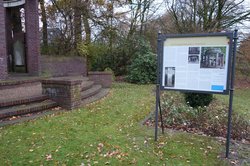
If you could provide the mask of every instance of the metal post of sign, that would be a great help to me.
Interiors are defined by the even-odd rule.
[[[159,84],[157,84],[156,87],[156,98],[155,113],[155,141],[157,141],[158,133],[158,110],[159,106],[158,108],[159,102]]]
[[[231,134],[231,125],[232,113],[233,99],[234,87],[235,71],[236,54],[237,45],[237,41],[238,37],[237,34],[238,30],[235,30],[234,32],[233,41],[234,43],[233,47],[232,62],[231,79],[229,99],[229,104],[228,121],[227,133],[226,150],[226,158],[230,157],[229,156],[229,150]]]
[[[155,141],[157,141],[158,133],[158,113],[160,108],[160,115],[161,121],[162,133],[164,133],[163,125],[162,112],[160,104],[160,68],[159,70],[160,64],[160,59],[161,45],[160,32],[158,33],[157,48],[157,74],[156,91],[156,97],[155,114]]]
[[[161,106],[160,96],[159,98],[159,102],[158,106],[159,104],[160,116],[161,124],[162,134],[164,134],[164,128],[163,119]]]

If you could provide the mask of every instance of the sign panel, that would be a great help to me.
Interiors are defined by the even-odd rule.
[[[167,36],[162,37],[162,45],[161,74],[161,87],[162,89],[199,92],[206,93],[221,93],[226,94],[228,93],[229,73],[231,49],[232,37],[232,33],[220,33],[216,34],[209,34],[189,35]]]

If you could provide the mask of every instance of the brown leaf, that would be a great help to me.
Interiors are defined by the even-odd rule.
[[[51,154],[47,154],[46,157],[47,162],[48,161],[52,160],[52,155]]]

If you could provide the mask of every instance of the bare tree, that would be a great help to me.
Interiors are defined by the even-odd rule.
[[[237,56],[237,66],[236,64],[237,69],[241,74],[241,75],[246,77],[247,79],[246,80],[250,81],[249,79],[250,74],[250,38],[249,36],[241,42]]]
[[[176,28],[179,33],[200,32],[204,31],[209,32],[219,31],[224,30],[229,28],[237,23],[243,23],[244,20],[249,20],[250,11],[244,8],[243,4],[244,0],[239,1],[237,2],[233,0],[174,0],[168,4],[168,9],[167,13],[171,18]]]
[[[129,3],[131,11],[131,15],[130,26],[128,34],[128,39],[131,36],[138,30],[140,35],[144,34],[143,33],[143,32],[147,18],[151,5],[153,2],[153,0],[134,0],[130,1],[129,2]]]

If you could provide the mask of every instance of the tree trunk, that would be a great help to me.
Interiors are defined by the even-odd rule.
[[[82,42],[82,34],[81,25],[82,27],[81,18],[81,11],[80,4],[78,0],[74,0],[73,4],[74,16],[73,15],[74,21],[74,45],[76,49],[78,43]]]
[[[40,3],[41,13],[41,20],[43,24],[42,28],[42,32],[43,46],[46,47],[48,46],[48,36],[47,23],[47,19],[45,7],[45,3],[44,0],[40,0],[39,3]]]
[[[83,22],[86,36],[86,40],[85,41],[87,45],[91,43],[91,29],[89,23],[88,18],[84,16],[83,18]]]

